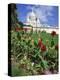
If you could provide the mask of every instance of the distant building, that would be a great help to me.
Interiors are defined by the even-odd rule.
[[[29,29],[30,31],[31,27],[33,27],[33,31],[35,31],[37,27],[37,32],[39,30],[43,31],[44,30],[49,33],[54,30],[55,31],[58,33],[58,27],[54,28],[56,27],[52,27],[46,24],[41,24],[39,17],[38,19],[37,16],[34,12],[35,11],[32,11],[27,14],[27,19],[24,27]],[[32,26],[29,26],[30,25]]]

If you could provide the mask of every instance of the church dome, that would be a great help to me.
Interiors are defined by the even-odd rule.
[[[29,12],[27,16],[28,20],[32,20],[30,21],[36,20],[36,16],[34,12],[32,11],[33,12]]]
[[[30,26],[37,27],[35,26],[39,27],[40,25],[40,21],[38,17],[37,19],[37,15],[33,12],[35,11],[32,11],[28,13],[27,16],[27,24],[32,25]]]

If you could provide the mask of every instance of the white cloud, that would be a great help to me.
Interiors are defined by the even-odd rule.
[[[52,12],[53,8],[51,7],[41,6],[43,7],[40,7],[36,9],[35,10],[38,16],[42,22],[47,22],[48,21],[48,17],[54,16],[52,14]]]
[[[52,15],[53,7],[51,6],[41,6],[37,5],[35,6],[29,6],[28,9],[33,10],[34,10],[38,18],[40,18],[40,21],[44,23],[48,22],[49,19],[47,18],[50,17],[53,19],[53,13]]]

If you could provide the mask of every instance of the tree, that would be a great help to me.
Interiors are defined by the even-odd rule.
[[[20,25],[20,28],[23,28],[24,25],[21,21],[17,23]]]
[[[15,29],[16,25],[16,23],[18,23],[17,15],[16,8],[17,10],[16,5],[17,4],[11,4],[11,28],[14,29]]]

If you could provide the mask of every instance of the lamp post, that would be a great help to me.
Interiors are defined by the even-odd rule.
[[[37,16],[36,18],[36,34],[37,32]]]

